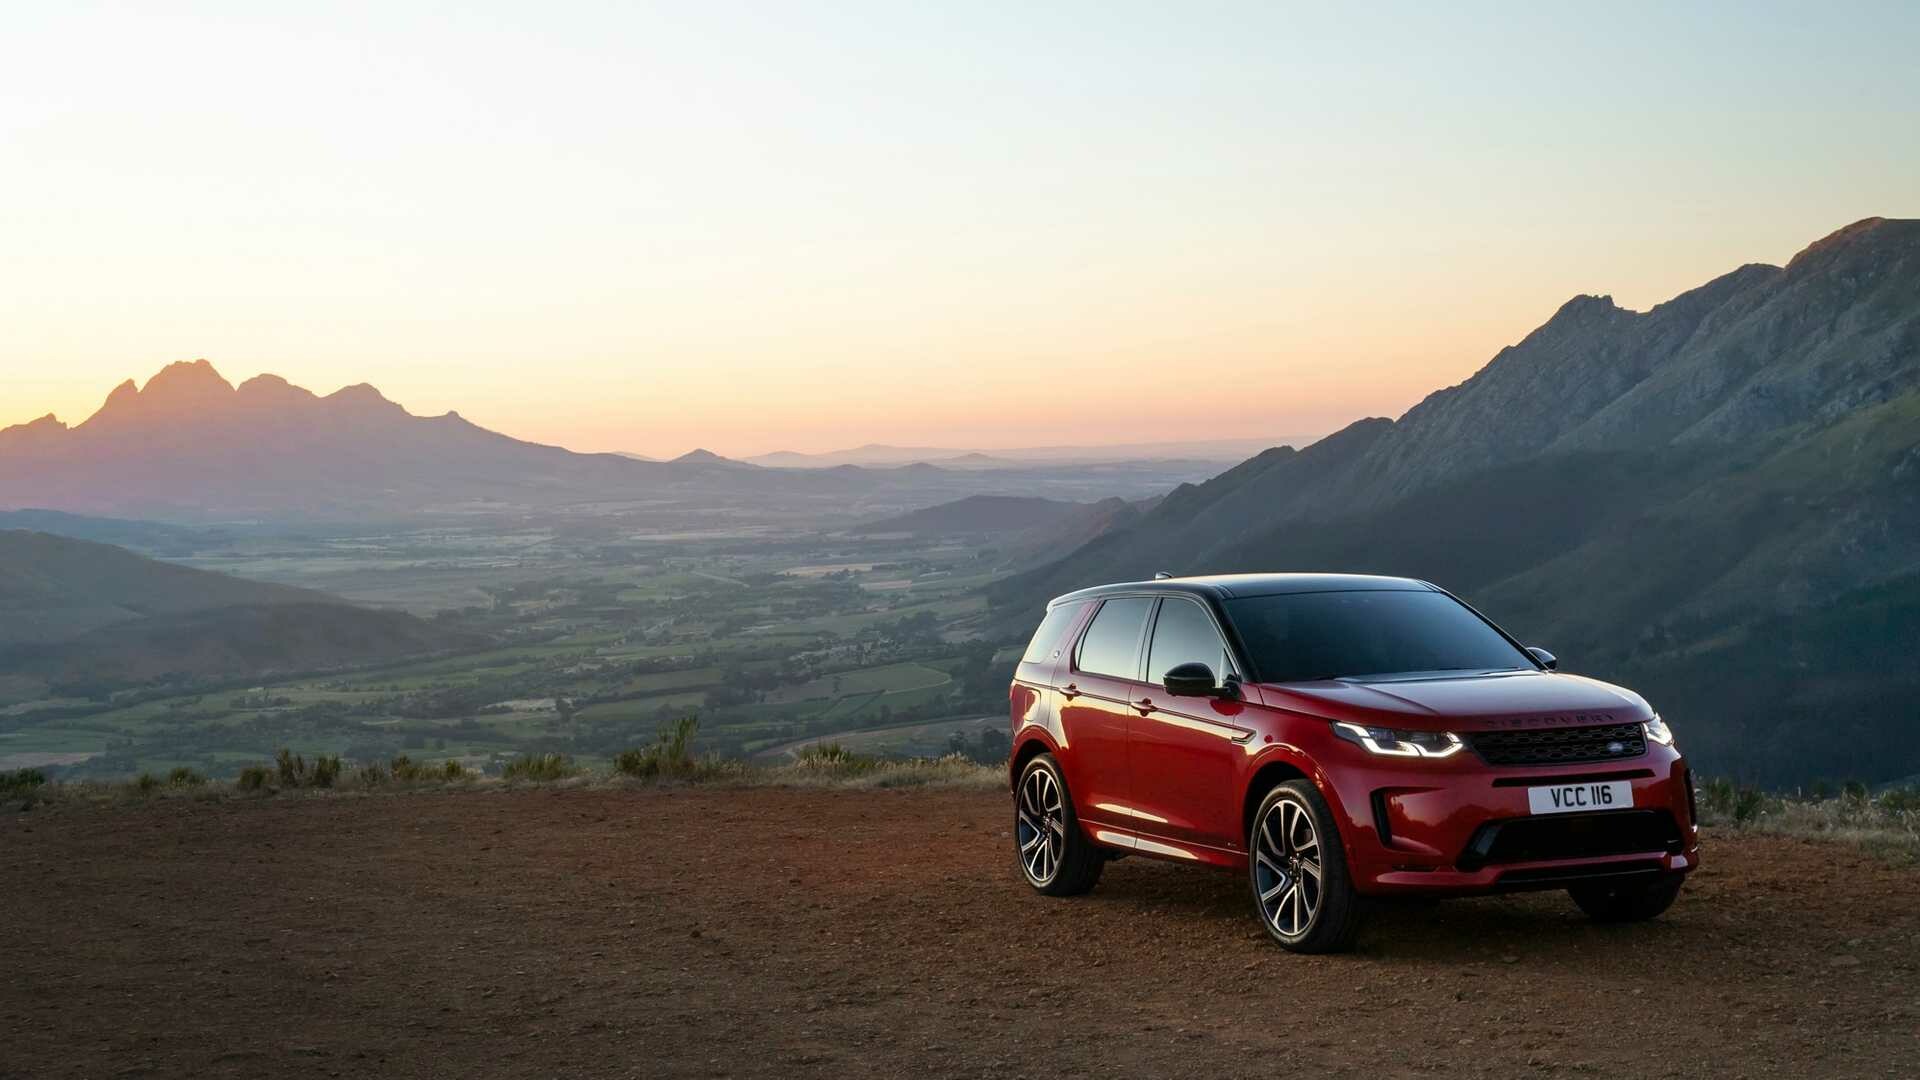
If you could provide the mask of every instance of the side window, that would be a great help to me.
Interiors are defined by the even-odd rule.
[[[1138,650],[1142,631],[1153,601],[1148,598],[1122,598],[1106,601],[1100,608],[1080,641],[1075,660],[1076,669],[1083,672],[1130,680],[1137,679]]]
[[[1085,605],[1076,603],[1064,603],[1049,610],[1037,628],[1022,658],[1022,663],[1038,663],[1047,661],[1055,655],[1067,629]]]
[[[1149,655],[1148,673],[1150,682],[1160,683],[1169,669],[1184,663],[1198,662],[1206,664],[1220,680],[1233,670],[1225,645],[1210,617],[1198,602],[1169,596],[1163,601],[1154,629]]]

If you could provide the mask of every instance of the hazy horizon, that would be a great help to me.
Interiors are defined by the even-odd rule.
[[[77,423],[119,382],[204,356],[234,382],[268,371],[319,392],[366,381],[419,415],[454,411],[492,430],[576,449],[670,456],[698,445],[733,457],[881,443],[985,448],[1320,434],[1367,415],[1397,416],[1432,390],[1459,382],[1579,293],[1605,294],[1638,311],[1748,262],[1781,263],[1812,240],[1866,216],[1920,217],[1920,144],[1898,136],[1920,82],[1905,45],[1920,35],[1920,9],[1864,3],[1816,24],[1788,6],[1637,7],[1615,20],[1509,7],[1339,15],[1262,5],[1223,5],[1204,18],[1151,7],[972,8],[949,15],[873,4],[809,11],[556,4],[534,22],[513,6],[479,6],[452,18],[406,2],[301,13],[204,3],[183,14],[83,3],[16,14],[0,67],[1,185],[12,257],[0,269],[0,427],[52,412]]]

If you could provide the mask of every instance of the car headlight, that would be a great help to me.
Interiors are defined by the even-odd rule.
[[[1659,715],[1655,715],[1643,724],[1646,736],[1652,742],[1665,746],[1672,746],[1674,742],[1674,736],[1671,730]]]
[[[1459,736],[1450,732],[1407,731],[1334,721],[1333,728],[1336,735],[1363,747],[1371,753],[1386,756],[1445,758],[1457,753],[1464,745]]]

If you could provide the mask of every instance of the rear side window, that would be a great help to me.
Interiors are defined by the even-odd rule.
[[[1048,611],[1035,632],[1022,658],[1022,663],[1040,663],[1052,658],[1057,651],[1066,632],[1084,605],[1068,603],[1059,605]]]
[[[1225,645],[1209,615],[1197,602],[1170,597],[1163,601],[1155,624],[1149,652],[1148,682],[1162,682],[1168,670],[1181,664],[1197,662],[1206,664],[1218,680],[1232,672]]]
[[[1137,678],[1140,638],[1153,601],[1149,598],[1121,598],[1105,601],[1081,639],[1075,665],[1082,672],[1132,680]]]

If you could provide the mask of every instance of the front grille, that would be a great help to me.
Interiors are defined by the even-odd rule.
[[[1487,823],[1476,830],[1456,865],[1470,871],[1486,865],[1589,858],[1660,851],[1679,852],[1682,841],[1673,815],[1665,810],[1623,810],[1580,814],[1538,816]]]
[[[1572,764],[1620,760],[1644,754],[1646,750],[1644,730],[1640,723],[1610,725],[1490,731],[1468,735],[1470,745],[1489,766],[1530,766]]]

